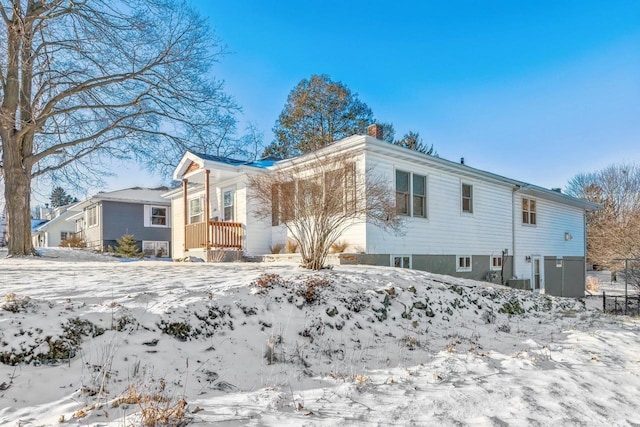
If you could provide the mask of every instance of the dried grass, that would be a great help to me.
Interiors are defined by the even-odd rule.
[[[280,254],[282,251],[284,247],[284,245],[280,243],[274,245],[269,247],[271,254]]]
[[[285,248],[285,252],[288,253],[296,253],[298,250],[299,244],[295,240],[289,239],[286,241]]]
[[[335,242],[331,245],[331,249],[330,252],[333,253],[343,253],[349,245],[349,243],[342,241],[337,241],[339,242]]]

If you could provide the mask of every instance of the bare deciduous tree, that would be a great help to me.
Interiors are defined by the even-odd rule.
[[[367,221],[375,224],[384,229],[397,233],[402,230],[402,222],[396,212],[394,193],[388,182],[370,171],[358,170],[359,166],[349,154],[331,155],[319,154],[299,158],[276,169],[249,178],[249,187],[254,204],[253,213],[260,218],[271,218],[272,225],[283,225],[287,229],[289,237],[298,243],[304,267],[315,270],[323,268],[332,245],[338,240],[344,231],[355,224]]]
[[[568,194],[601,204],[602,210],[587,213],[587,260],[595,265],[615,271],[620,271],[624,264],[616,259],[627,258],[640,258],[640,168],[633,164],[613,165],[601,170],[591,173],[577,175],[569,181],[566,190]]]
[[[32,254],[29,213],[32,178],[73,170],[99,177],[102,155],[124,157],[131,154],[157,168],[168,167],[167,155],[191,147],[196,137],[209,138],[211,129],[224,130],[220,125],[236,107],[224,92],[222,82],[207,77],[211,66],[223,52],[223,47],[200,17],[181,0],[0,0],[0,20],[4,25],[0,38],[0,79],[1,83],[0,130],[1,173],[4,179],[9,232],[9,254]]]

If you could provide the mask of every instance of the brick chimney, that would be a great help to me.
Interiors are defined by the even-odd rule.
[[[379,140],[383,140],[383,126],[379,124],[372,124],[368,126],[367,131],[368,136],[374,137],[375,138]]]

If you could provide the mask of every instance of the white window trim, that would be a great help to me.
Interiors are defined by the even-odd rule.
[[[144,205],[144,227],[163,228],[169,228],[171,223],[170,214],[170,207],[161,205]],[[166,213],[166,225],[152,224],[152,216],[153,208],[165,209]]]
[[[145,244],[152,243],[156,246],[154,250],[154,254],[151,255],[154,256],[157,254],[157,243],[166,244],[167,251],[166,252],[165,257],[169,257],[169,241],[157,241],[143,240],[142,243],[142,252],[144,253]]]
[[[96,204],[87,209],[86,210],[86,219],[87,229],[97,227],[100,225],[100,213],[101,209],[98,209],[100,205]],[[96,222],[97,223],[90,225],[89,218],[89,212],[94,209],[96,210]]]
[[[473,259],[471,255],[459,255],[457,256],[456,257],[456,272],[471,272],[473,267]],[[460,262],[459,262],[461,258],[469,258],[469,267],[460,267]]]
[[[193,197],[189,199],[188,200],[187,213],[188,217],[187,218],[187,222],[188,224],[192,224],[202,222],[206,220],[204,217],[204,196],[196,196],[198,197]],[[191,222],[191,218],[195,215],[192,214],[191,207],[191,202],[194,200],[199,200],[200,207],[200,211],[199,215],[201,216],[201,221],[195,222]]]
[[[502,269],[502,265],[498,266],[494,266],[494,262],[492,261],[496,258],[501,260],[500,261],[501,265],[503,261],[502,256],[500,256],[492,255],[490,258],[490,270],[493,271],[501,271]]]
[[[556,259],[556,268],[562,268],[563,266],[563,258],[559,257],[557,258]]]
[[[523,196],[520,202],[520,218],[521,224],[522,226],[531,227],[536,227],[538,222],[538,200],[535,198],[529,197],[525,197]],[[523,200],[525,200],[534,201],[535,203],[536,209],[533,211],[535,215],[536,221],[536,222],[532,224],[531,221],[531,211],[529,208],[528,213],[529,222],[524,222],[522,217],[522,213],[525,212],[522,207]]]
[[[460,188],[460,211],[462,215],[473,215],[475,211],[474,194],[475,193],[474,188],[474,184],[461,180],[459,188]],[[463,185],[469,186],[471,191],[470,200],[470,211],[465,211],[463,203]]]
[[[236,185],[231,187],[227,187],[222,189],[221,194],[221,216],[223,221],[229,222],[230,220],[226,218],[225,211],[226,205],[225,207],[224,195],[228,192],[232,192],[232,204],[231,206],[233,210],[233,218],[230,222],[237,222],[237,199],[236,195],[237,191]]]
[[[420,173],[405,169],[396,167],[394,167],[393,178],[393,182],[394,198],[396,191],[396,175],[397,171],[403,172],[408,174],[408,187],[409,201],[408,214],[398,214],[399,216],[406,217],[416,218],[424,220],[429,220],[429,210],[430,206],[429,199],[429,175],[426,173]],[[425,187],[425,193],[424,197],[425,201],[425,205],[424,216],[414,216],[413,211],[413,175],[418,175],[424,177],[425,181],[424,185]]]
[[[409,259],[409,269],[411,269],[413,268],[412,263],[412,255],[408,254],[391,254],[390,257],[390,265],[391,267],[395,267],[395,261],[394,263],[395,258],[404,258],[408,257]],[[404,267],[399,267],[402,268]]]

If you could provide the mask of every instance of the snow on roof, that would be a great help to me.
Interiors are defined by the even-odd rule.
[[[160,196],[168,191],[168,187],[148,188],[134,187],[125,189],[108,192],[101,192],[91,197],[91,199],[95,201],[102,200],[108,200],[126,202],[147,202],[152,203],[167,204],[167,200]]]
[[[230,165],[235,166],[249,166],[259,168],[266,168],[283,159],[277,157],[271,156],[266,157],[252,161],[248,161],[235,159],[227,157],[218,156],[194,152],[190,152],[200,158],[204,160],[216,162]]]

